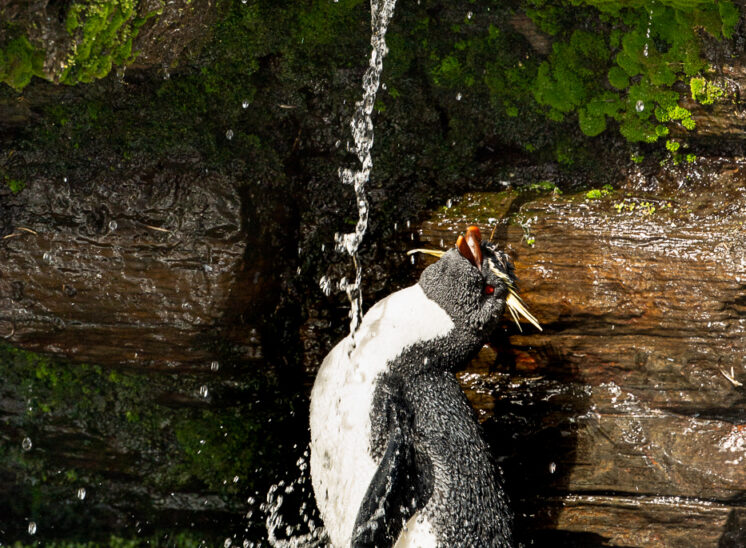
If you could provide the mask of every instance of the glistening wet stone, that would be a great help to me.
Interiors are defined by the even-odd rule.
[[[523,334],[512,324],[493,342],[499,353],[487,349],[460,378],[480,416],[503,465],[525,539],[552,543],[571,538],[575,546],[606,540],[613,545],[678,546],[716,546],[720,539],[743,539],[739,506],[733,502],[746,496],[746,409],[743,397],[746,380],[746,309],[743,296],[746,285],[746,247],[739,236],[746,221],[746,168],[740,160],[703,161],[699,168],[662,168],[653,177],[626,180],[602,199],[588,199],[586,190],[572,194],[547,193],[527,199],[518,189],[499,194],[472,194],[461,197],[453,208],[442,209],[422,225],[422,241],[437,249],[441,240],[452,242],[463,223],[475,220],[486,235],[496,226],[496,239],[514,258],[522,296],[545,330],[540,334],[526,323]],[[696,177],[696,187],[686,183]]]

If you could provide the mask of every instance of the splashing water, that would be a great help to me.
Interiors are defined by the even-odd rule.
[[[371,115],[379,87],[384,57],[388,51],[385,41],[385,34],[394,9],[396,0],[371,0],[371,43],[372,49],[368,67],[363,78],[363,97],[357,104],[350,124],[354,141],[354,150],[361,164],[361,169],[340,169],[341,183],[354,185],[359,217],[354,232],[336,236],[337,250],[346,252],[352,257],[356,272],[354,283],[343,279],[339,288],[346,291],[351,304],[350,317],[351,315],[350,331],[353,337],[360,323],[362,315],[362,295],[361,291],[362,269],[358,249],[367,229],[369,208],[369,203],[365,193],[365,186],[368,181],[372,167],[371,149],[374,141],[374,131]]]
[[[259,507],[266,517],[265,523],[268,536],[268,541],[273,548],[315,548],[327,545],[328,539],[324,527],[318,523],[319,519],[311,509],[312,501],[312,491],[308,466],[309,450],[306,450],[296,463],[299,471],[298,477],[288,483],[282,481],[271,486],[266,497],[266,501]],[[295,516],[292,523],[287,521],[282,511],[283,505],[286,501],[286,497],[292,497],[296,498],[294,507],[299,506],[296,512],[290,512]]]

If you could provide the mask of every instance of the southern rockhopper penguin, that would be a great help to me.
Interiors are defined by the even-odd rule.
[[[333,547],[512,547],[511,512],[499,475],[474,413],[455,376],[481,348],[508,307],[512,316],[521,315],[539,327],[516,295],[513,267],[507,256],[490,243],[482,241],[477,227],[470,227],[454,248],[446,252],[432,252],[441,258],[423,271],[418,283],[384,298],[366,313],[357,332],[341,341],[324,359],[313,386],[310,408],[311,446],[311,476],[317,504]]]

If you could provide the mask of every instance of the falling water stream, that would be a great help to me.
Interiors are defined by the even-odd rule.
[[[356,104],[350,125],[354,143],[353,149],[360,163],[359,169],[343,168],[339,170],[341,182],[347,185],[353,185],[359,217],[354,232],[335,235],[337,250],[349,254],[352,258],[355,269],[355,278],[352,283],[344,277],[339,283],[339,288],[347,293],[350,303],[350,332],[353,345],[356,331],[362,319],[362,268],[359,252],[359,248],[368,226],[369,204],[366,194],[366,187],[373,165],[371,151],[374,140],[374,129],[371,117],[383,67],[383,59],[388,51],[385,40],[385,35],[395,7],[396,0],[371,0],[371,52],[368,66],[363,77],[363,96]],[[261,508],[265,512],[268,540],[274,548],[292,548],[317,546],[326,544],[326,535],[322,526],[317,526],[306,502],[302,502],[299,511],[300,515],[291,519],[302,523],[294,525],[286,518],[282,509],[285,497],[301,491],[301,499],[312,498],[307,462],[307,452],[298,461],[299,477],[289,483],[279,482],[271,487]],[[323,277],[320,284],[325,293],[329,287],[329,280]]]
[[[350,125],[354,142],[354,150],[361,165],[358,169],[340,169],[340,178],[343,184],[353,185],[359,217],[354,232],[336,235],[337,251],[344,251],[352,257],[355,268],[355,279],[353,283],[344,278],[339,285],[347,294],[351,304],[350,317],[350,331],[353,338],[362,318],[362,294],[361,290],[362,268],[359,253],[359,248],[368,226],[369,204],[365,190],[373,165],[371,151],[374,140],[374,130],[371,116],[380,82],[384,57],[388,51],[385,40],[385,34],[395,6],[395,0],[371,0],[371,44],[372,48],[368,67],[363,78],[363,97],[356,105]]]

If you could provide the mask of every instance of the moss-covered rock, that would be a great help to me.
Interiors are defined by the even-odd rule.
[[[141,53],[145,53],[145,63],[172,64],[186,48],[201,44],[209,34],[205,25],[215,20],[220,11],[206,2],[183,0],[168,3],[162,0],[82,0],[62,3],[44,2],[27,5],[23,3],[0,2],[0,14],[2,18],[0,37],[0,81],[20,91],[28,85],[34,76],[64,84],[86,83],[107,76],[115,66],[122,70],[133,63]],[[142,30],[144,38],[137,40]],[[176,34],[171,30],[178,25]]]
[[[82,537],[89,540],[113,527],[124,534],[136,534],[131,515],[147,524],[146,531],[175,524],[168,512],[183,513],[183,519],[202,521],[199,515],[214,513],[222,524],[249,497],[266,490],[272,477],[297,458],[283,446],[284,433],[273,442],[274,432],[282,432],[291,419],[295,395],[279,393],[271,374],[256,371],[240,374],[227,357],[220,371],[208,371],[207,375],[164,375],[61,361],[1,344],[0,349],[0,372],[4,380],[2,391],[4,419],[0,431],[0,454],[3,458],[2,510],[6,540],[22,534],[28,520],[40,525],[36,536],[46,540],[61,534],[96,532]],[[209,394],[199,386],[210,386]]]

